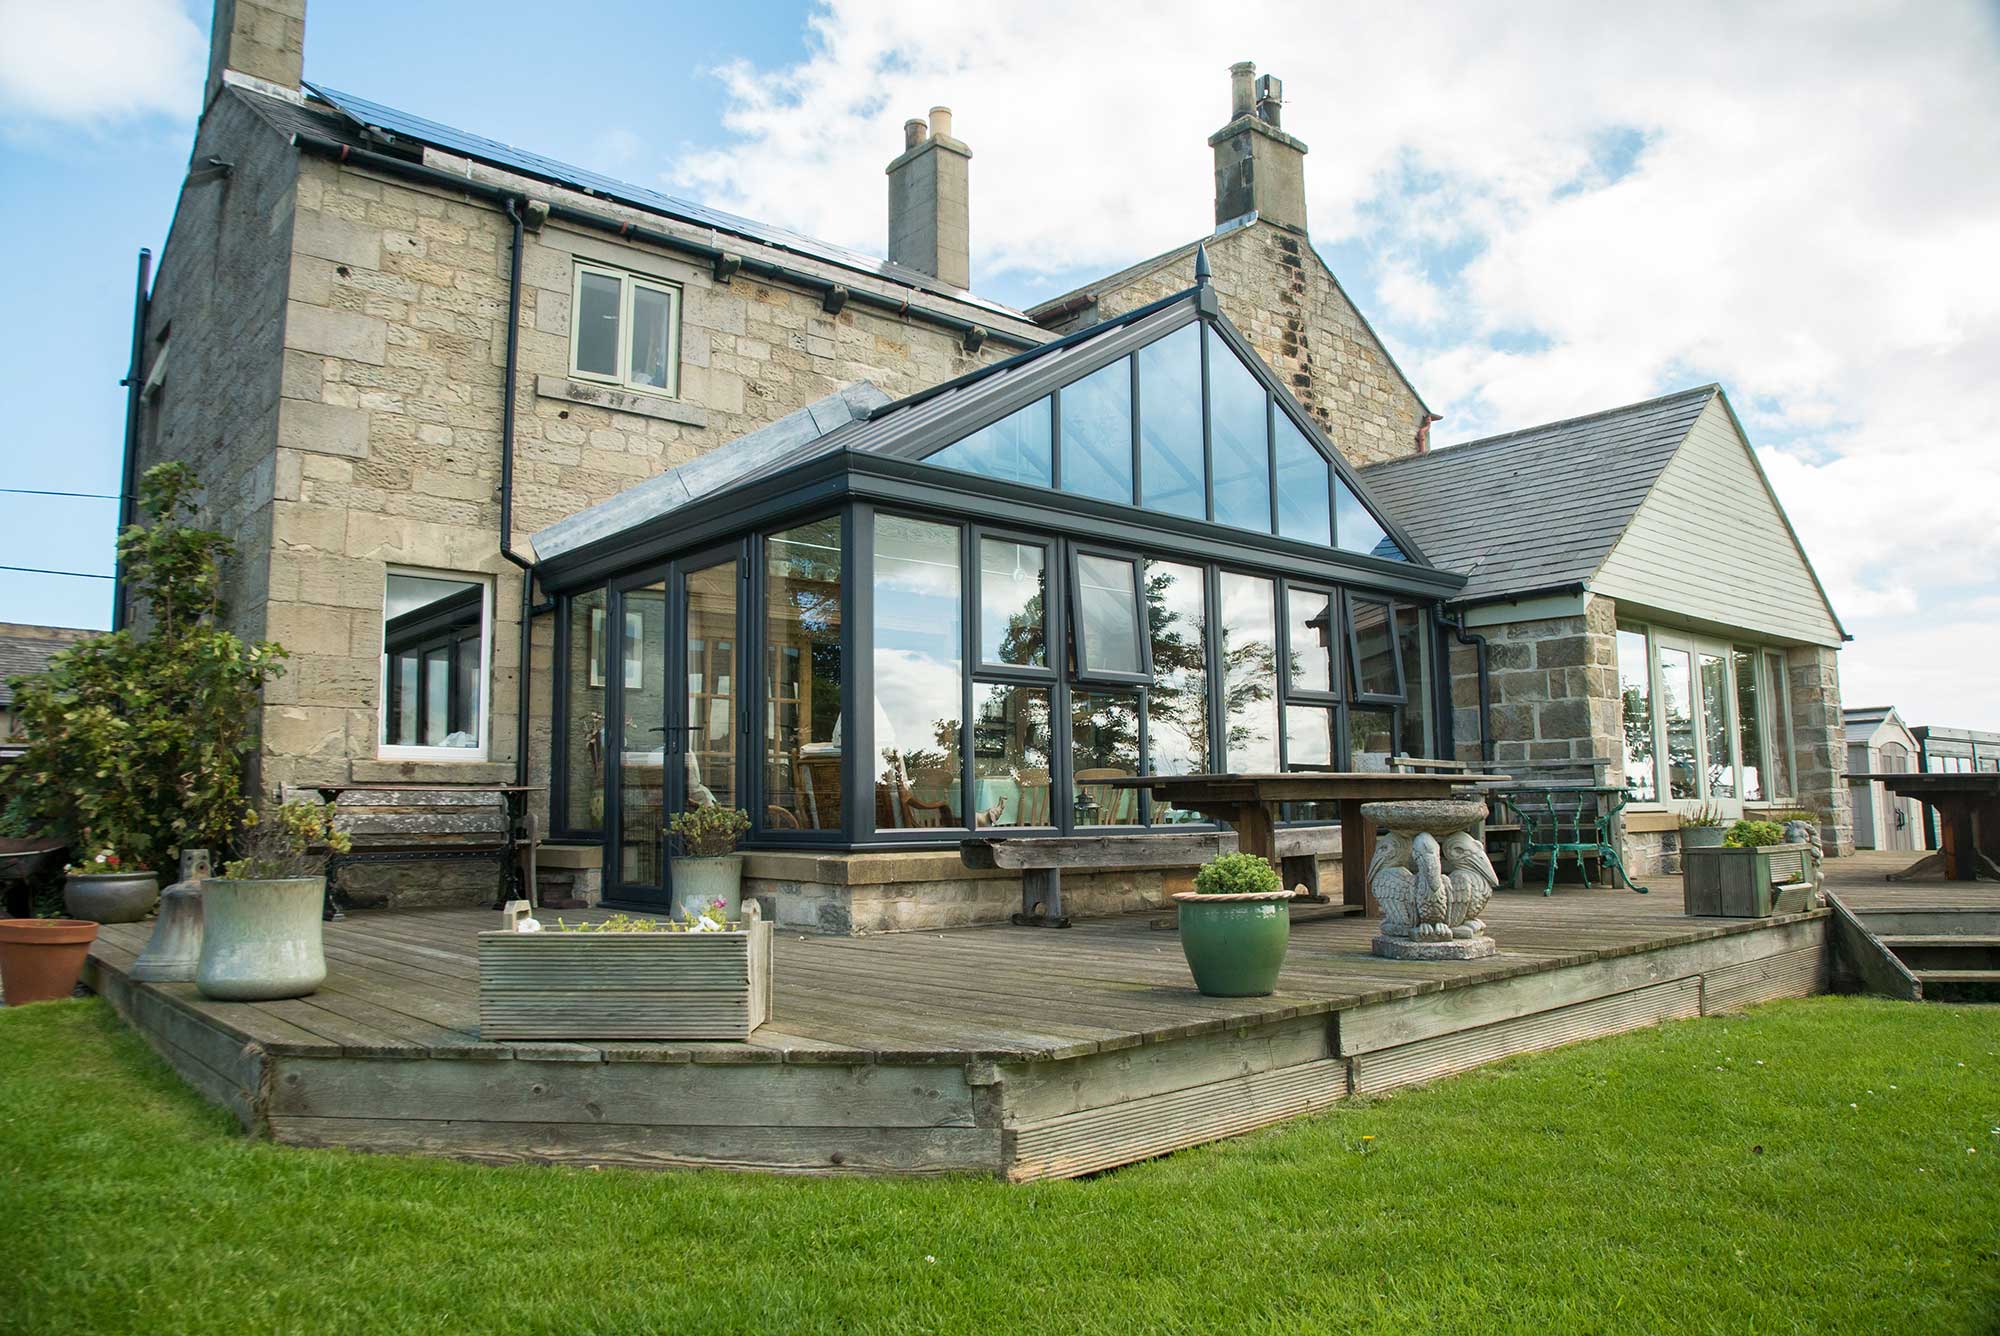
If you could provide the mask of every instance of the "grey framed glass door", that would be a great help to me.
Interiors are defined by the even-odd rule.
[[[620,652],[609,674],[617,686],[610,730],[619,745],[610,777],[606,899],[668,913],[673,903],[668,825],[674,814],[698,805],[742,806],[740,782],[744,719],[741,633],[743,561],[738,546],[677,560],[664,569],[636,576],[615,586],[612,613]]]

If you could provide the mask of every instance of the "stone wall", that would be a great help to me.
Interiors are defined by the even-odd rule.
[[[1828,647],[1793,647],[1786,656],[1797,771],[1797,807],[1818,813],[1824,850],[1830,856],[1846,856],[1855,850],[1851,791],[1843,776],[1846,769],[1845,735],[1839,681],[1838,651]]]
[[[520,575],[497,551],[509,220],[494,208],[310,159],[301,162],[288,291],[270,566],[270,633],[294,651],[294,672],[271,692],[264,722],[269,780],[503,780],[514,773]],[[515,452],[515,549],[526,553],[532,532],[864,377],[898,397],[1014,351],[993,340],[974,358],[954,334],[853,306],[829,316],[817,296],[739,277],[721,284],[706,267],[599,234],[550,225],[524,243]],[[495,586],[488,762],[428,763],[376,759],[384,577],[391,566],[484,577]],[[678,284],[682,293],[679,396],[674,400],[618,393],[568,380],[573,273],[578,259],[611,265]],[[548,775],[553,618],[537,623],[531,772],[539,783]]]
[[[198,522],[233,538],[239,555],[224,564],[224,592],[231,629],[249,640],[265,635],[269,571],[262,555],[270,543],[273,498],[285,485],[278,475],[276,444],[287,262],[294,211],[295,154],[238,96],[220,97],[201,124],[191,156],[197,164],[215,156],[234,165],[229,174],[192,183],[183,190],[154,280],[142,375],[150,374],[165,354],[158,390],[141,404],[138,471],[169,459],[188,463],[204,485]]]
[[[1223,233],[1206,242],[1220,308],[1356,467],[1413,454],[1425,411],[1416,394],[1305,236],[1261,221]],[[1193,286],[1193,250],[1153,268],[1114,277],[1095,291],[1095,304],[1076,313],[1065,329],[1121,314]]]
[[[1612,781],[1621,782],[1622,739],[1616,671],[1615,606],[1610,599],[1591,596],[1582,615],[1531,620],[1480,630],[1487,640],[1495,766],[1514,774],[1537,766],[1609,758]],[[1468,762],[1480,761],[1476,649],[1454,643],[1451,648],[1453,721],[1456,758]]]

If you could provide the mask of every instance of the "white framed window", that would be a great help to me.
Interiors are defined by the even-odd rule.
[[[1689,811],[1704,804],[1738,816],[1744,803],[1769,803],[1794,798],[1795,757],[1782,649],[1704,639],[1668,628],[1620,623],[1617,629],[1618,672],[1623,718],[1625,782],[1634,804]]]
[[[484,761],[489,749],[493,600],[492,581],[486,576],[391,568],[385,578],[379,706],[379,755],[386,760]]]
[[[674,285],[599,265],[578,263],[573,288],[570,373],[572,377],[670,397],[677,396],[681,291]]]

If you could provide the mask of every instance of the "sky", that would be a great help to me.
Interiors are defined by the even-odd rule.
[[[1910,722],[2000,729],[2000,44],[2000,6],[1956,0],[1844,4],[1259,4],[1220,17],[1212,3],[938,5],[932,0],[831,0],[727,6],[573,2],[562,25],[516,1],[314,0],[307,13],[306,77],[570,161],[879,254],[885,238],[883,165],[901,148],[901,122],[946,103],[971,148],[974,288],[1022,306],[1203,234],[1213,225],[1210,134],[1228,118],[1227,65],[1246,58],[1285,80],[1285,128],[1306,142],[1309,225],[1316,245],[1436,412],[1440,445],[1601,409],[1713,380],[1723,383],[1853,642],[1840,657],[1847,704],[1895,704]],[[0,395],[14,439],[0,486],[109,493],[117,486],[135,253],[164,241],[199,106],[210,14],[178,0],[0,0],[0,222],[15,246],[0,274]],[[0,494],[0,564],[109,571],[112,502]],[[0,572],[0,620],[105,625],[108,582]]]

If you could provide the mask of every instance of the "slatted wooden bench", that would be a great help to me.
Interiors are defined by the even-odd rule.
[[[351,836],[352,851],[328,857],[325,916],[329,921],[343,917],[336,898],[341,867],[360,863],[497,859],[498,865],[497,909],[524,887],[523,898],[533,896],[536,837],[532,818],[525,813],[525,797],[536,788],[502,784],[434,785],[388,783],[288,786],[282,799],[315,799],[336,804],[335,828]]]
[[[1062,905],[1061,876],[1065,869],[1089,872],[1198,866],[1237,849],[1234,831],[1072,837],[976,838],[961,842],[961,860],[967,868],[1017,870],[1023,874],[1022,910],[1010,917],[1017,926],[1065,928],[1072,924]],[[1341,851],[1339,826],[1282,827],[1275,836],[1285,885],[1306,887],[1306,898],[1319,904],[1327,900],[1320,890],[1319,859]]]

